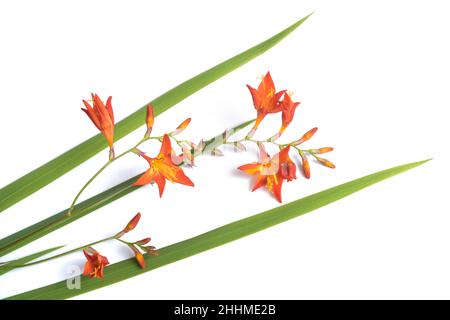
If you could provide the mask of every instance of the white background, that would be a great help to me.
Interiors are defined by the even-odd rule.
[[[289,88],[302,103],[284,138],[288,142],[316,125],[320,129],[308,147],[335,146],[335,152],[326,156],[337,164],[335,171],[313,164],[311,181],[301,177],[283,187],[284,203],[364,175],[396,165],[433,157],[431,162],[302,217],[235,242],[120,283],[78,297],[85,299],[134,298],[138,299],[275,298],[450,298],[449,213],[448,198],[450,48],[448,38],[448,1],[259,1],[126,1],[38,1],[0,2],[0,119],[1,155],[0,186],[8,183],[96,133],[96,129],[80,110],[81,102],[92,90],[103,96],[112,95],[116,118],[120,119],[177,84],[275,34],[311,11],[317,12],[294,33],[266,54],[190,97],[156,119],[154,132],[160,134],[170,130],[188,116],[194,119],[182,137],[196,139],[210,137],[231,126],[254,117],[254,110],[245,84],[258,85],[257,77],[270,70],[279,89]],[[226,149],[224,158],[207,157],[197,158],[197,168],[185,170],[197,186],[189,188],[169,183],[161,200],[155,187],[145,187],[3,258],[10,259],[55,245],[77,246],[117,232],[138,210],[143,213],[142,223],[129,239],[152,235],[154,245],[161,247],[279,205],[265,190],[249,193],[250,177],[236,173],[236,166],[255,160],[254,147],[243,154]],[[66,208],[78,189],[107,158],[107,150],[0,215],[1,238]],[[68,265],[84,265],[83,255],[78,253],[56,261],[10,273],[0,278],[0,298],[65,279]],[[147,163],[130,156],[108,169],[86,192],[83,199],[143,170]],[[113,242],[97,247],[114,262],[127,258],[131,253]],[[279,125],[279,115],[266,119],[256,137],[267,138]],[[118,151],[126,149],[144,133],[144,128],[115,144]],[[151,155],[158,150],[155,144],[148,149]]]

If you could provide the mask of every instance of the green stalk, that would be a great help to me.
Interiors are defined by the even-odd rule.
[[[74,168],[106,148],[107,144],[102,135],[98,134],[66,152],[54,159],[4,187],[0,191],[0,212],[1,212],[47,185]],[[262,54],[274,46],[298,27],[312,14],[310,14],[290,26],[274,36],[247,50],[215,66],[186,81],[150,102],[154,107],[154,112],[157,116],[199,90],[229,73]],[[145,119],[146,107],[144,106],[116,124],[115,131],[115,141],[117,141],[135,130],[145,123]]]
[[[73,222],[102,207],[140,188],[140,186],[131,186],[142,174],[141,173],[101,193],[74,206],[69,216],[68,213],[68,208],[48,218],[28,227],[5,238],[0,241],[0,257],[1,257],[22,247],[68,224]],[[205,142],[205,151],[211,150],[218,146],[222,143],[222,133]],[[238,132],[255,121],[250,120],[231,129],[235,132]]]
[[[14,265],[18,265],[25,264],[48,254],[61,248],[65,246],[57,246],[52,248],[51,248],[31,254],[27,256],[5,263],[0,264],[0,276],[1,276],[14,269],[15,268],[10,266]]]
[[[105,278],[99,281],[81,277],[81,288],[76,290],[69,290],[66,285],[66,280],[7,298],[12,300],[35,299],[66,299],[116,283],[205,251],[222,245],[268,228],[302,215],[336,201],[374,184],[421,165],[430,160],[425,160],[395,167],[368,175],[325,190],[281,206],[234,222],[181,242],[159,249],[159,257],[145,255],[147,265],[146,269],[140,269],[133,258],[108,266],[105,270]]]

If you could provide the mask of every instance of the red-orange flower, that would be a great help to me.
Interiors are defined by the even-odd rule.
[[[257,111],[257,118],[252,131],[255,131],[261,122],[267,114],[280,112],[281,108],[279,104],[280,97],[287,91],[283,90],[279,92],[276,92],[274,83],[269,71],[263,78],[257,89],[253,88],[247,84],[247,86],[252,96],[254,106]]]
[[[109,264],[109,263],[108,259],[104,256],[100,255],[97,251],[92,248],[88,249],[93,253],[91,254],[87,250],[83,250],[83,252],[87,260],[85,264],[84,270],[83,273],[84,276],[88,276],[91,278],[95,277],[99,278],[103,278],[104,276],[104,267]]]
[[[282,125],[279,131],[280,136],[292,121],[294,117],[295,111],[300,102],[293,102],[291,98],[291,95],[286,93],[283,99],[280,103],[280,104],[282,111]]]
[[[86,109],[81,108],[88,116],[94,124],[101,132],[105,137],[107,141],[111,150],[113,148],[114,138],[114,115],[111,102],[112,98],[110,95],[106,102],[106,106],[97,94],[91,94],[92,98],[92,105],[84,99],[83,102],[86,108]]]
[[[290,146],[287,146],[272,158],[268,154],[265,150],[262,144],[260,144],[260,162],[256,162],[240,166],[238,169],[252,175],[257,175],[256,181],[252,189],[252,191],[264,186],[274,195],[279,202],[282,202],[281,189],[284,178],[289,181],[296,178],[296,168],[289,156],[289,152]]]
[[[166,133],[164,136],[159,154],[154,159],[143,154],[144,159],[149,163],[150,167],[133,185],[137,186],[149,184],[155,182],[159,189],[160,198],[162,196],[165,186],[166,179],[172,182],[178,183],[189,186],[194,186],[193,182],[187,177],[182,169],[173,162],[172,157],[173,151],[169,137]]]

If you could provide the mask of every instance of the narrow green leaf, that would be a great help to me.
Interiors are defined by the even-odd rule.
[[[143,174],[141,173],[99,194],[76,205],[71,216],[67,216],[68,208],[48,218],[28,227],[5,238],[0,241],[0,257],[5,255],[60,228],[79,219],[96,210],[126,195],[140,187],[131,185]],[[209,140],[205,141],[205,152],[213,149],[221,143],[222,134],[220,134]],[[249,120],[231,129],[236,133],[251,124],[255,120]]]
[[[13,265],[15,266],[24,264],[32,261],[50,253],[57,250],[65,246],[57,246],[52,248],[41,251],[15,260],[9,261],[6,265],[2,265],[0,261],[0,276],[5,274],[15,268],[11,268],[9,267]]]
[[[270,210],[234,222],[181,242],[166,247],[159,250],[160,255],[156,257],[145,254],[147,265],[146,269],[140,269],[133,258],[108,266],[105,272],[105,279],[98,281],[82,277],[80,290],[68,290],[66,286],[66,280],[8,298],[9,299],[65,299],[116,283],[202,252],[214,248],[289,220],[312,211],[350,195],[362,189],[423,164],[430,160],[425,160],[395,167],[356,179]]]
[[[105,139],[99,134],[98,134],[66,152],[54,159],[6,186],[0,189],[0,213],[11,206],[37,191],[79,165],[107,147]],[[274,36],[255,46],[241,53],[186,81],[150,102],[154,107],[155,116],[160,114],[199,90],[229,73],[262,54],[274,46],[303,23],[310,15],[308,15]],[[116,124],[115,133],[115,140],[118,140],[135,130],[145,123],[145,119],[146,107],[144,106],[121,121]]]

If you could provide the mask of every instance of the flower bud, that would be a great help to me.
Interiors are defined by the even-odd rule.
[[[137,225],[141,217],[141,213],[139,213],[135,215],[126,226],[123,231],[125,233],[127,233],[133,230]]]
[[[150,136],[154,122],[154,112],[153,107],[150,103],[148,106],[147,104],[147,110],[146,119],[147,131],[145,135],[146,138],[150,137]]]
[[[304,153],[300,153],[300,154],[302,161],[302,169],[306,178],[309,179],[310,177],[310,165],[308,160],[305,154]]]
[[[295,146],[299,145],[307,141],[312,138],[313,135],[317,132],[318,128],[316,127],[307,132],[298,140],[293,143],[294,147]]]
[[[141,246],[146,244],[150,242],[151,240],[151,238],[149,237],[144,239],[143,239],[136,242],[137,245],[141,245]]]
[[[129,245],[130,249],[134,252],[135,256],[136,259],[141,268],[144,269],[146,265],[145,259],[142,253],[133,245]]]
[[[319,162],[327,167],[335,169],[335,165],[331,162],[328,160],[323,158],[317,157],[317,159]]]
[[[185,130],[191,121],[191,118],[187,118],[189,119],[184,120],[176,129],[175,131],[171,132],[170,136],[171,135],[173,136],[178,134]]]
[[[310,152],[316,154],[321,154],[330,152],[334,150],[334,148],[330,147],[322,147],[324,148],[315,149],[311,149]]]

